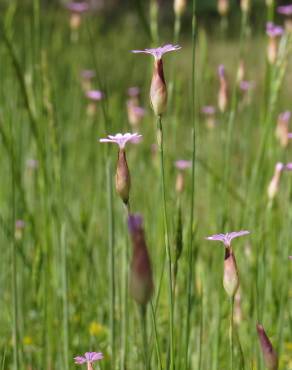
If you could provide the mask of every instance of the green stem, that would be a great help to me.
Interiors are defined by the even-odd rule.
[[[64,366],[64,370],[69,370],[69,357],[70,359],[69,352],[69,324],[68,303],[68,299],[67,276],[67,255],[66,236],[66,232],[64,224],[61,230],[61,242],[62,264],[62,287],[63,309],[63,342]]]
[[[230,308],[230,369],[233,370],[233,363],[234,357],[233,359],[234,349],[234,311],[234,296],[232,296],[230,300],[231,303]]]
[[[170,353],[170,369],[174,370],[175,366],[174,361],[174,341],[173,318],[173,295],[172,286],[173,288],[172,279],[172,262],[170,246],[169,241],[168,222],[167,218],[166,195],[165,179],[164,168],[164,160],[163,137],[162,118],[159,114],[157,122],[157,139],[160,155],[161,178],[161,182],[163,203],[164,232],[165,234],[165,246],[167,259],[168,281],[168,295],[170,315],[169,314]]]
[[[195,70],[196,66],[195,62],[196,50],[196,43],[195,45],[196,37],[196,0],[193,0],[192,32],[192,106],[191,110],[192,118],[192,164],[191,187],[191,194],[190,217],[190,239],[187,252],[188,263],[187,286],[187,301],[186,324],[186,337],[184,365],[185,369],[188,369],[188,350],[189,346],[190,324],[191,300],[192,296],[193,278],[193,240],[194,234],[193,230],[194,216],[195,186],[196,154],[196,131],[195,108]]]
[[[156,321],[155,312],[152,301],[150,302],[151,306],[151,313],[153,325],[155,338],[155,343],[157,355],[158,360],[159,364],[159,370],[162,370],[162,363],[160,350],[159,345],[157,329]]]
[[[141,324],[143,341],[144,354],[144,358],[145,370],[150,370],[149,355],[148,347],[147,328],[147,309],[146,305],[140,305]]]

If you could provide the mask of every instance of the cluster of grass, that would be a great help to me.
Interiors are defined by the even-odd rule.
[[[152,145],[156,142],[156,121],[148,102],[153,60],[149,57],[135,56],[129,50],[155,46],[143,30],[142,21],[135,12],[125,15],[114,24],[105,21],[98,13],[85,16],[79,30],[79,39],[72,42],[67,11],[59,7],[43,10],[38,0],[34,0],[28,10],[16,1],[11,3],[1,16],[0,161],[0,245],[1,257],[0,280],[0,369],[68,369],[73,367],[73,356],[89,350],[103,352],[106,358],[97,365],[102,369],[145,369],[143,338],[138,307],[129,294],[127,280],[131,251],[124,206],[114,190],[116,149],[113,145],[99,144],[98,139],[109,134],[131,131],[126,110],[127,88],[138,85],[142,92],[141,103],[148,111],[139,128],[144,141],[127,147],[127,157],[132,179],[131,209],[143,215],[147,243],[153,267],[155,292],[147,313],[148,360],[150,369],[169,368],[171,355],[175,357],[170,369],[228,369],[230,365],[229,334],[229,300],[222,286],[224,248],[203,239],[214,233],[245,229],[251,232],[250,236],[234,242],[240,280],[240,298],[235,307],[237,318],[234,348],[234,369],[263,369],[264,365],[257,339],[256,322],[263,324],[279,356],[281,369],[291,369],[292,348],[291,263],[287,256],[291,255],[292,191],[292,173],[284,172],[276,199],[269,201],[267,191],[276,163],[292,161],[291,147],[281,148],[274,134],[278,113],[291,108],[291,67],[289,63],[289,35],[282,38],[277,64],[271,66],[266,61],[267,36],[244,32],[241,40],[226,41],[224,35],[210,37],[200,23],[184,27],[190,32],[179,40],[182,50],[165,57],[166,83],[172,88],[167,113],[163,116],[166,205],[171,255],[175,254],[179,204],[181,208],[183,248],[179,262],[173,308],[169,306],[168,275],[165,255],[163,201],[161,194],[159,158]],[[219,85],[217,71],[218,64],[225,64],[229,79],[230,97],[227,111],[216,115],[217,125],[210,131],[201,112],[202,105],[216,105]],[[93,69],[97,73],[92,86],[103,91],[106,97],[99,103],[94,117],[87,114],[88,101],[81,86],[80,73],[82,69]],[[245,62],[247,79],[255,81],[255,85],[247,102],[236,87],[236,72],[241,57]],[[195,154],[194,168],[185,172],[185,191],[179,196],[175,190],[176,171],[174,161],[180,159],[191,160]],[[158,27],[159,44],[172,42],[174,37],[170,26]],[[170,350],[169,311],[173,311],[173,351]],[[16,220],[24,220],[24,229],[15,231]]]

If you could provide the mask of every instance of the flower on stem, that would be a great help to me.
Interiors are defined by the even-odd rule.
[[[250,9],[250,1],[252,0],[241,0],[240,3],[241,11],[244,13],[248,13]]]
[[[89,10],[89,6],[87,2],[71,2],[67,4],[66,3],[66,8],[71,12],[70,21],[70,26],[72,30],[76,30],[80,27],[81,23],[81,15]]]
[[[80,73],[81,80],[81,84],[83,89],[85,92],[91,90],[91,84],[92,80],[95,76],[96,75],[95,71],[91,70],[82,70]]]
[[[87,352],[83,355],[85,356],[78,356],[74,358],[75,362],[75,364],[87,364],[87,370],[93,370],[92,364],[95,362],[103,359],[103,354],[100,352]]]
[[[178,170],[178,172],[176,180],[176,189],[177,193],[182,193],[184,189],[185,180],[184,177],[184,171],[192,166],[192,161],[186,160],[179,160],[175,161],[175,166]]]
[[[96,103],[104,98],[104,93],[99,90],[89,90],[85,92],[85,96],[89,99],[89,103],[87,107],[87,113],[89,116],[93,116],[96,112],[97,106],[96,108]]]
[[[268,22],[266,25],[266,32],[269,37],[268,47],[267,48],[267,57],[270,64],[274,64],[276,61],[278,53],[278,39],[284,32],[283,28],[280,26],[275,25],[273,22]]]
[[[292,30],[292,4],[288,4],[290,5],[283,5],[278,7],[277,10],[278,13],[285,16],[285,29],[289,32],[291,32]]]
[[[152,55],[155,59],[154,63],[154,67],[151,84],[150,91],[150,101],[155,115],[159,116],[163,114],[166,110],[167,100],[167,89],[164,74],[162,57],[165,53],[182,49],[179,45],[168,44],[161,47],[149,49],[141,50],[133,50],[132,53],[141,53],[148,54]]]
[[[206,118],[206,125],[209,129],[213,129],[215,127],[216,123],[215,119],[216,109],[214,106],[204,106],[201,111],[204,114]]]
[[[147,248],[143,226],[143,219],[141,215],[137,214],[130,214],[128,220],[128,226],[131,237],[133,249],[132,262],[131,260],[130,276],[129,285],[131,294],[134,300],[139,304],[145,306],[149,301],[153,293],[154,288],[151,263]]]
[[[23,232],[25,227],[25,222],[23,220],[19,219],[15,221],[15,239],[17,240],[21,240],[23,236]]]
[[[217,234],[210,236],[206,238],[207,240],[218,241],[222,242],[224,244],[225,248],[224,270],[223,283],[224,288],[229,297],[233,298],[235,295],[239,286],[239,278],[237,266],[235,256],[232,249],[231,245],[231,241],[235,238],[249,234],[251,232],[245,230],[223,234]]]
[[[279,139],[281,147],[287,147],[289,139],[289,122],[291,117],[291,113],[290,111],[286,111],[278,115],[277,125],[275,133],[276,137]]]
[[[227,79],[224,65],[220,64],[218,68],[218,75],[220,84],[218,96],[218,104],[219,110],[223,113],[226,111],[228,103],[228,83]]]
[[[271,342],[268,337],[265,331],[263,326],[259,324],[256,325],[259,340],[261,349],[266,367],[270,370],[277,370],[278,368],[278,358],[277,354],[274,349]]]
[[[176,16],[180,17],[185,13],[187,5],[187,0],[174,0],[174,12]]]
[[[141,122],[146,113],[145,109],[132,103],[130,99],[127,103],[127,107],[128,119],[130,124],[133,128],[137,129],[137,128]]]
[[[236,77],[237,81],[239,84],[244,80],[245,74],[245,64],[244,60],[240,60],[237,72],[237,76]]]
[[[130,174],[126,158],[125,147],[128,142],[137,143],[141,141],[142,135],[135,133],[129,133],[123,134],[119,133],[115,135],[108,135],[108,137],[100,139],[100,142],[105,143],[116,143],[119,147],[118,159],[117,163],[116,172],[115,183],[116,191],[123,201],[125,205],[128,205],[131,182]]]

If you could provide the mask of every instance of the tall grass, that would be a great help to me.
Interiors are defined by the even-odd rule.
[[[247,24],[248,18],[242,18],[241,25],[225,30],[226,39],[211,33],[193,0],[186,14],[176,20],[151,0],[152,24],[148,20],[149,8],[139,1],[114,22],[104,13],[90,13],[83,17],[77,42],[71,40],[67,11],[60,7],[45,7],[37,0],[26,6],[19,2],[11,2],[1,15],[0,74],[1,79],[0,96],[0,249],[1,253],[0,278],[0,360],[2,369],[68,369],[73,367],[73,356],[89,351],[102,351],[106,358],[100,362],[100,369],[230,369],[230,303],[222,286],[223,250],[203,240],[208,234],[244,229],[251,230],[251,237],[237,241],[234,248],[240,276],[240,304],[232,301],[232,369],[264,369],[256,334],[256,322],[263,323],[279,355],[281,369],[291,369],[291,272],[291,218],[292,172],[283,172],[277,197],[270,203],[266,192],[277,161],[292,162],[291,146],[282,149],[274,136],[277,117],[280,112],[291,109],[291,64],[290,59],[291,37],[287,34],[281,39],[277,63],[271,67],[266,61],[265,19],[259,19],[260,25]],[[108,134],[130,131],[126,108],[126,89],[137,84],[141,89],[141,104],[148,109],[139,130],[143,135],[142,143],[127,146],[127,157],[132,179],[131,212],[140,212],[144,216],[146,237],[153,266],[155,293],[147,311],[141,316],[127,289],[128,266],[131,256],[125,220],[127,213],[114,190],[115,150],[96,141]],[[175,38],[183,48],[174,55],[165,55],[166,81],[173,84],[168,112],[158,124],[159,131],[163,127],[163,153],[155,151],[156,129],[148,102],[150,80],[149,59],[133,57],[129,50],[155,46],[154,42],[168,43]],[[201,110],[202,105],[216,105],[218,88],[217,65],[225,63],[233,91],[227,114],[216,116],[217,123],[213,130],[207,129]],[[80,72],[83,68],[96,70],[93,87],[104,91],[106,97],[99,103],[95,116],[87,116],[87,102],[80,81]],[[256,81],[250,102],[246,103],[236,83],[238,59],[245,59],[247,79]],[[179,196],[175,191],[176,170],[173,162],[178,159],[190,159],[193,167],[185,172],[185,190]],[[178,211],[181,219],[182,254],[174,271]],[[15,220],[24,220],[25,228],[16,236]],[[162,163],[163,199],[161,192],[159,159]],[[37,168],[26,164],[31,158],[38,161]],[[263,31],[248,33],[248,26]],[[218,31],[221,25],[215,20],[212,26]],[[270,8],[269,20],[274,16]]]

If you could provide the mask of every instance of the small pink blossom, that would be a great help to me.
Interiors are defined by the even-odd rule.
[[[67,9],[74,13],[83,13],[89,10],[89,4],[86,2],[71,2],[67,4],[66,5]]]
[[[82,70],[80,73],[81,77],[87,80],[89,80],[95,77],[96,74],[94,70]]]
[[[269,37],[276,37],[280,36],[284,33],[284,29],[280,26],[276,25],[272,22],[268,22],[266,26],[266,32]]]
[[[134,87],[130,87],[128,90],[128,93],[129,97],[138,97],[140,93],[140,88],[135,86]]]
[[[250,232],[245,230],[241,230],[243,231],[234,232],[223,234],[216,234],[205,238],[208,240],[219,241],[223,242],[226,247],[230,247],[232,239],[242,236],[250,234]]]
[[[188,160],[178,160],[176,161],[175,162],[175,167],[180,170],[184,170],[191,167],[192,165],[192,161]]]
[[[141,138],[142,140],[142,135],[141,135],[137,133],[127,133],[123,134],[119,133],[115,135],[109,135],[107,136],[109,137],[100,139],[99,141],[103,143],[115,143],[119,145],[120,149],[124,149],[126,145],[127,142],[136,143],[140,142]]]
[[[291,16],[292,14],[292,4],[287,5],[280,6],[277,8],[277,12],[280,14],[287,15],[287,16]]]
[[[85,356],[78,356],[74,358],[76,364],[92,363],[100,360],[103,359],[103,354],[100,352],[87,352],[83,355]]]
[[[86,92],[86,97],[90,99],[90,100],[97,101],[101,101],[99,100],[103,99],[104,95],[100,90],[90,90]]]
[[[287,163],[284,167],[284,170],[292,171],[292,161],[291,163]]]
[[[292,260],[292,256],[289,256],[289,259]]]
[[[133,53],[140,53],[149,54],[153,56],[157,60],[161,59],[164,54],[168,52],[180,50],[181,48],[182,47],[178,45],[166,44],[166,45],[156,48],[147,49],[141,50],[132,50]]]
[[[213,106],[204,106],[201,111],[203,111],[201,112],[207,115],[214,115],[216,112],[216,108]]]
[[[224,79],[225,77],[225,66],[222,64],[218,66],[218,74],[219,78]]]
[[[241,90],[247,92],[245,91],[249,91],[254,88],[255,84],[254,81],[241,81],[240,84],[240,88]]]

